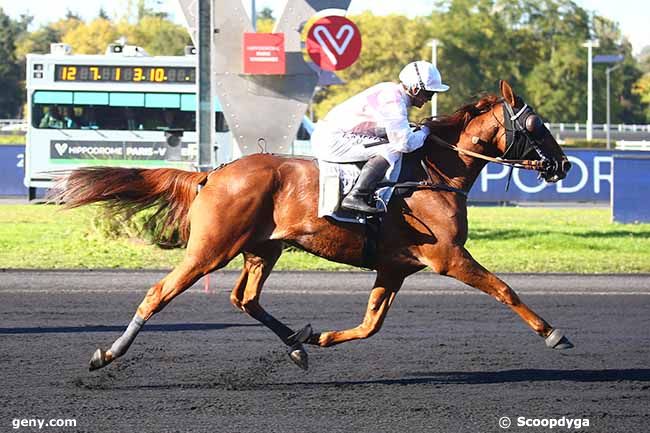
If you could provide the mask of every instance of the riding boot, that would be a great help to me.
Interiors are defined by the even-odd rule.
[[[378,214],[382,212],[374,206],[368,204],[369,197],[373,194],[378,183],[385,175],[390,165],[383,157],[378,155],[371,158],[364,166],[353,188],[347,196],[342,200],[341,207],[343,208],[369,214]]]

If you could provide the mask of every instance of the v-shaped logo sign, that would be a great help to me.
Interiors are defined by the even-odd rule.
[[[308,33],[307,40],[307,51],[314,62],[323,69],[332,71],[339,70],[346,68],[353,64],[359,56],[361,51],[361,38],[359,30],[353,22],[346,18],[341,16],[329,16],[320,19],[314,23]]]

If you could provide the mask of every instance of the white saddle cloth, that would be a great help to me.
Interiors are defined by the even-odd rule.
[[[319,160],[319,203],[318,216],[323,217],[327,216],[339,221],[359,223],[365,223],[365,218],[355,213],[340,208],[340,204],[343,197],[349,193],[353,187],[360,173],[361,169],[355,163],[336,163]],[[387,207],[394,189],[392,186],[378,188],[377,195],[379,198],[377,206],[380,209]],[[384,178],[381,182],[396,182],[399,178],[401,168],[402,156],[388,170]]]

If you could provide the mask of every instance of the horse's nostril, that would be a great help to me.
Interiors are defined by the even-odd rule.
[[[567,173],[571,168],[572,164],[567,160],[563,160],[561,166],[562,171],[565,173]]]

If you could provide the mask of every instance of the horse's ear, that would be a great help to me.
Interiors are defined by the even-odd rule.
[[[512,88],[508,82],[504,80],[500,80],[500,90],[501,94],[506,102],[508,102],[510,106],[515,107],[516,105],[516,96]]]

